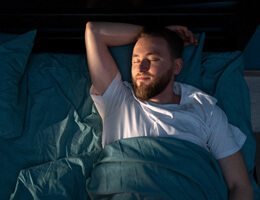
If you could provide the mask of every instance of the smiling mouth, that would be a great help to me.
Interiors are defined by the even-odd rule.
[[[139,74],[136,76],[136,80],[144,81],[149,80],[153,77],[152,76],[148,74]]]

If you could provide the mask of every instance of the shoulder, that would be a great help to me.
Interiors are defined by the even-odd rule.
[[[94,89],[93,91],[93,86],[91,87],[90,92],[91,96],[95,103],[98,102],[106,103],[107,102],[113,102],[117,100],[122,100],[131,95],[131,87],[129,83],[125,82],[122,81],[121,74],[120,75],[119,71],[108,87],[105,91],[104,94],[100,95],[95,94]]]
[[[215,105],[217,103],[217,99],[203,91],[191,85],[186,84],[178,82],[176,82],[175,81],[174,88],[184,98],[185,102],[196,102],[200,104],[206,103],[207,104]]]
[[[202,116],[205,120],[210,119],[213,112],[216,108],[217,99],[203,91],[191,85],[186,84],[177,82],[175,82],[174,86],[174,90],[175,90],[181,94],[181,105],[185,107],[189,107],[192,108],[193,112],[198,112],[196,113]]]

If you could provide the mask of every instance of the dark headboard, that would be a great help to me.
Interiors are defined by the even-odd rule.
[[[34,51],[39,52],[43,51],[48,52],[77,53],[85,52],[84,39],[84,35],[85,25],[87,21],[108,21],[127,22],[137,24],[155,24],[166,25],[175,24],[184,25],[190,28],[195,33],[202,32],[206,33],[205,51],[219,51],[242,50],[245,46],[259,23],[259,15],[260,11],[257,7],[256,1],[245,1],[181,0],[101,0],[68,0],[64,1],[58,0],[41,0],[43,1],[31,0],[20,1],[16,0],[9,0],[0,3],[0,32],[20,34],[33,29],[37,29],[37,34]]]

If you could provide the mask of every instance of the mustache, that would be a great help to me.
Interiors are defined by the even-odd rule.
[[[153,77],[153,75],[148,72],[141,72],[143,73],[138,73],[135,77],[137,78],[141,76],[146,76]]]

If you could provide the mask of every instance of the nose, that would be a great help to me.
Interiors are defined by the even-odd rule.
[[[145,59],[141,61],[139,67],[139,71],[141,72],[145,72],[149,70],[150,68],[150,61],[147,59]]]

